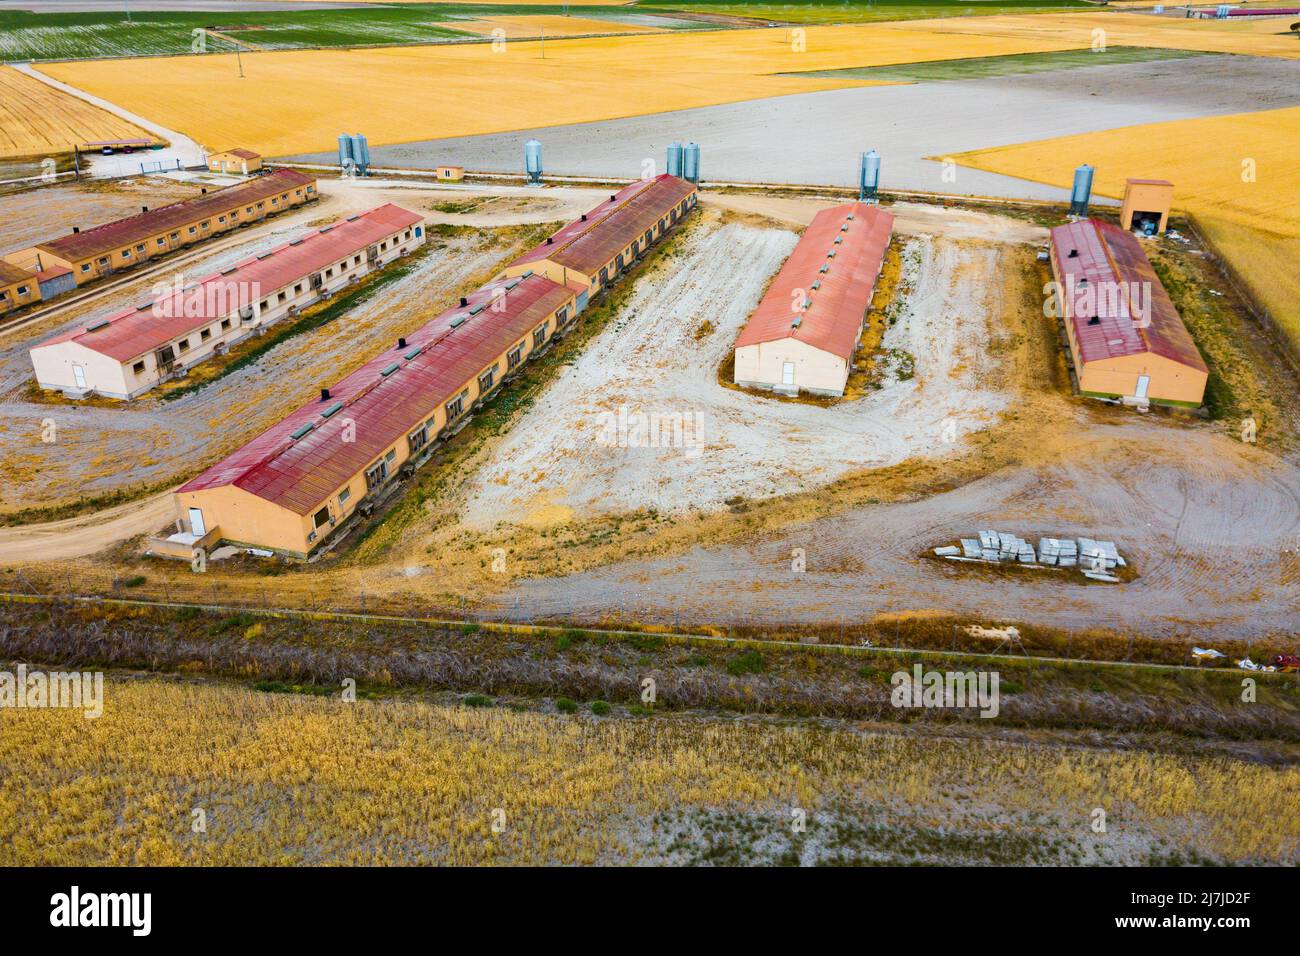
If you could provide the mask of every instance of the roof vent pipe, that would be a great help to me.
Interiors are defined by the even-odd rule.
[[[587,221],[588,217],[587,218],[587,214],[582,214],[581,217],[581,221]]]
[[[616,201],[616,195],[611,193],[610,197],[610,201],[612,202]]]
[[[142,213],[146,213],[149,211],[149,207],[146,205],[142,205]]]
[[[407,344],[407,340],[403,337],[399,337],[397,347],[399,349],[404,349]]]
[[[329,388],[321,388],[320,390],[321,402],[330,400],[331,394]]]
[[[549,245],[553,244],[553,237],[548,236],[546,240],[546,244]]]
[[[462,296],[460,299],[460,307],[468,307],[468,301],[467,297]]]
[[[201,188],[201,194],[207,195],[207,189],[208,188],[205,187]]]
[[[74,234],[78,234],[80,230],[78,226],[73,226],[72,229],[72,233]]]

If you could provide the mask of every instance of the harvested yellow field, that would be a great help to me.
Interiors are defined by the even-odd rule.
[[[231,82],[237,71],[234,57],[221,55],[163,59],[66,62],[42,66],[49,74],[210,144],[238,142],[272,156],[331,149],[340,129],[354,128],[360,115],[370,143],[378,145],[601,120],[789,94],[864,85],[859,79],[783,77],[784,73],[1080,48],[1079,41],[978,36],[866,25],[795,30],[773,29],[562,40],[544,44],[517,40],[496,51],[491,44],[459,44],[377,49],[264,52],[242,56],[245,80]]]
[[[469,20],[455,20],[447,23],[448,28],[488,36],[503,36],[508,39],[522,38],[578,36],[596,34],[634,34],[663,32],[661,28],[624,23],[609,20],[558,15],[529,15],[507,16],[503,15]]]
[[[793,806],[807,811],[810,838],[846,822],[862,836],[843,833],[846,849],[865,860],[888,849],[863,824],[899,831],[943,825],[945,850],[959,860],[963,851],[1016,829],[1019,858],[1002,862],[1060,862],[1063,852],[1112,863],[1194,845],[1199,855],[1227,861],[1293,862],[1300,840],[1300,770],[1214,758],[873,734],[799,726],[666,717],[591,719],[483,708],[304,697],[214,686],[131,681],[106,684],[104,716],[89,720],[70,710],[8,710],[0,726],[0,865],[566,864],[660,862],[674,833],[673,823],[740,813],[783,843]],[[1109,836],[1095,834],[1088,824],[1096,807],[1106,810]]]
[[[1175,205],[1192,215],[1259,304],[1268,310],[1300,355],[1300,187],[1300,160],[1295,147],[1300,141],[1300,107],[1138,126],[978,151],[955,157],[960,164],[1067,187],[1077,164],[1087,161],[1096,168],[1094,188],[1104,195],[1121,198],[1126,178],[1163,178],[1175,183]]]
[[[1300,45],[1293,34],[1279,35],[1287,28],[1280,20],[1265,24],[1158,17],[1122,12],[1103,13],[1052,14],[966,18],[879,24],[882,29],[901,28],[909,32],[925,27],[939,33],[976,35],[1009,39],[1050,40],[1068,44],[1073,48],[1090,47],[1097,41],[1112,46],[1139,46],[1300,59]]]
[[[0,158],[40,157],[69,152],[77,145],[88,141],[118,138],[152,138],[147,132],[97,107],[57,90],[10,67],[0,66]]]

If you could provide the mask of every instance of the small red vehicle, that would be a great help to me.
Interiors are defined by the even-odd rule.
[[[1291,672],[1300,671],[1300,655],[1290,654],[1280,654],[1274,656],[1269,663],[1279,671],[1286,672]]]

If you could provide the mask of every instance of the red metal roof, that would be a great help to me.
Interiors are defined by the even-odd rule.
[[[1059,291],[1079,349],[1082,363],[1149,352],[1204,372],[1208,369],[1139,242],[1131,233],[1109,224],[1089,218],[1051,229],[1052,255],[1062,287]]]
[[[894,216],[880,207],[864,203],[850,203],[823,210],[815,216],[739,336],[736,347],[794,338],[849,361],[852,357],[890,239]],[[800,300],[810,303],[800,311]]]
[[[227,271],[209,275],[182,289],[171,290],[145,304],[94,319],[85,326],[72,329],[39,344],[37,349],[69,341],[122,362],[129,361],[236,312],[239,308],[353,254],[365,252],[366,246],[423,221],[423,216],[389,203],[348,219],[311,232],[242,261]]]
[[[519,264],[538,261],[546,259],[558,249],[566,245],[620,208],[631,198],[650,186],[653,180],[638,180],[619,191],[581,217],[570,222],[549,237],[549,241],[545,241],[514,260],[512,264]]]
[[[101,255],[165,232],[225,213],[229,211],[315,182],[315,178],[290,169],[279,169],[250,181],[151,210],[37,245],[41,249],[51,252],[70,262]]]
[[[544,242],[515,260],[512,265],[547,260],[589,275],[606,264],[685,198],[697,190],[693,183],[665,174],[650,180],[642,180],[627,187],[588,213],[585,220],[575,220],[554,234],[549,243]]]
[[[451,400],[470,379],[573,298],[572,291],[539,275],[491,282],[468,296],[468,305],[447,310],[410,335],[404,348],[393,348],[375,358],[330,388],[330,398],[307,404],[177,490],[181,493],[232,485],[304,516],[315,510],[344,483],[370,465],[444,402]],[[291,436],[310,424],[312,430],[296,439]],[[343,406],[327,417],[321,414],[339,403]],[[453,329],[452,321],[464,316],[466,320]],[[344,441],[345,430],[356,440]]]
[[[236,156],[243,159],[259,159],[261,154],[244,148],[232,148],[234,149],[223,150],[211,155],[229,155]]]

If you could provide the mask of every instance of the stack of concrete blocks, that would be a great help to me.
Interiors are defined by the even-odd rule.
[[[1071,539],[1041,538],[1037,552],[1029,542],[1013,534],[989,530],[979,532],[979,538],[959,538],[960,547],[948,546],[934,549],[935,555],[951,559],[990,562],[1014,562],[1065,567],[1078,567],[1088,578],[1116,583],[1119,579],[1110,572],[1126,565],[1114,543],[1087,538]]]
[[[1026,541],[1013,534],[989,530],[979,532],[978,554],[972,554],[976,542],[972,539],[962,540],[964,553],[988,561],[1018,561],[1022,563],[1035,563],[1035,553],[1033,547]]]
[[[1041,562],[1046,565],[1057,565],[1063,567],[1072,567],[1077,565],[1078,552],[1076,542],[1072,539],[1045,538],[1040,539],[1039,554]]]
[[[1115,568],[1125,566],[1125,560],[1119,555],[1115,543],[1108,541],[1099,541],[1081,536],[1078,540],[1079,554],[1079,561],[1086,577],[1096,580],[1114,582],[1118,580],[1112,573]]]

